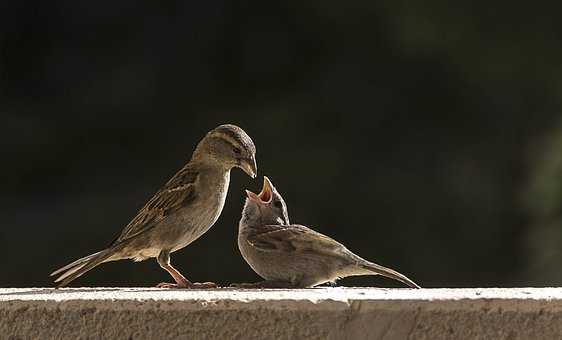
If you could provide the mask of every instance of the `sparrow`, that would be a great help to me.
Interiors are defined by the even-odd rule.
[[[210,282],[194,283],[185,278],[170,262],[170,254],[185,247],[209,230],[217,220],[224,206],[230,179],[230,170],[236,167],[240,168],[250,177],[255,178],[257,171],[255,156],[256,149],[252,139],[238,126],[227,124],[217,127],[206,134],[196,147],[189,162],[174,175],[144,206],[107,248],[77,260],[53,272],[51,276],[58,276],[55,281],[60,288],[102,263],[126,259],[141,261],[151,258],[156,258],[159,265],[171,275],[176,283],[161,283],[156,287],[169,288],[215,288],[215,284]]]
[[[304,226],[290,223],[286,203],[268,178],[264,176],[263,190],[258,194],[246,190],[247,196],[239,226],[238,243],[239,249],[243,257],[253,270],[266,281],[255,283],[234,284],[230,286],[242,288],[304,288],[313,287],[320,284],[333,282],[340,278],[361,275],[380,275],[397,280],[413,288],[420,288],[417,284],[405,276],[393,270],[368,261],[353,253],[340,243],[329,237]]]

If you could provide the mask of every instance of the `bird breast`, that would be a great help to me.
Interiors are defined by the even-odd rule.
[[[172,248],[173,251],[183,248],[198,238],[212,227],[219,217],[224,206],[229,184],[229,172],[221,176],[201,176],[198,180],[196,194],[196,196],[192,203],[177,212],[174,216],[170,216],[170,221],[169,225],[178,233],[177,242]]]

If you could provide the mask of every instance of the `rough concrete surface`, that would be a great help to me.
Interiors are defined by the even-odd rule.
[[[49,288],[14,288],[0,290],[0,339],[421,339],[562,339],[562,288],[472,289],[427,289],[325,288],[294,290],[246,290],[226,289],[204,290],[171,290],[151,288],[69,288],[56,290]]]

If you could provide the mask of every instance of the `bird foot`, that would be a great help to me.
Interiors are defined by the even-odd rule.
[[[170,283],[162,282],[156,285],[157,288],[187,288],[185,287],[179,287],[181,286],[175,283]]]
[[[268,288],[293,288],[295,287],[291,283],[279,281],[261,281],[263,282],[249,283],[234,283],[230,284],[230,287],[237,288],[245,289]]]
[[[210,282],[204,282],[200,283],[196,282],[195,283],[191,283],[191,285],[187,288],[194,289],[209,289],[218,288],[218,286],[216,283]]]
[[[169,283],[163,282],[156,285],[157,288],[180,289],[207,289],[218,288],[218,285],[212,282],[194,283],[185,284]]]
[[[248,289],[255,288],[259,288],[257,284],[258,283],[233,283],[229,285],[231,286],[229,287],[236,288]]]

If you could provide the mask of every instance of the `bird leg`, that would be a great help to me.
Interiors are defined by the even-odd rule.
[[[245,289],[260,288],[295,288],[295,285],[290,282],[284,281],[270,280],[266,280],[264,281],[253,283],[234,283],[229,286],[232,287]]]
[[[159,255],[157,259],[160,266],[165,270],[172,276],[176,283],[167,283],[163,282],[158,284],[156,287],[161,288],[183,288],[196,289],[217,288],[217,284],[210,282],[198,283],[194,283],[185,278],[185,277],[170,264],[170,255],[169,251],[162,250]]]
[[[170,264],[168,264],[161,267],[164,269],[172,276],[176,283],[160,283],[156,286],[159,288],[190,288],[193,284],[188,280]]]

